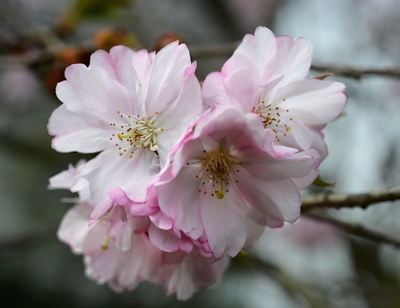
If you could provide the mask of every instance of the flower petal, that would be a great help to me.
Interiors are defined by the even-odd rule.
[[[158,151],[160,158],[160,162],[161,168],[165,166],[169,150],[182,138],[189,125],[196,120],[203,110],[200,85],[198,80],[194,74],[195,68],[195,64],[187,68],[185,72],[185,77],[182,82],[179,94],[169,108],[162,112],[157,120],[157,126],[162,127],[164,131],[161,133],[157,143],[159,147]]]
[[[203,199],[201,205],[201,214],[202,220],[209,244],[215,257],[219,260],[226,253],[232,257],[236,256],[243,247],[247,237],[246,213],[242,198],[233,191],[225,194],[222,199],[217,199],[216,197],[206,196]]]
[[[82,116],[68,110],[65,105],[62,105],[54,111],[49,120],[48,129],[50,134],[56,136],[52,141],[52,147],[59,152],[68,152],[77,151],[83,153],[95,153],[104,150],[110,146],[110,141],[109,139],[112,134],[111,130],[109,129],[110,125],[101,121],[95,121],[89,116]]]
[[[272,228],[281,227],[285,221],[292,222],[296,221],[300,214],[300,209],[301,201],[299,191],[294,183],[289,179],[270,181],[264,181],[253,176],[245,171],[242,172],[245,174],[241,175],[248,180],[240,181],[236,184],[240,193],[247,202],[258,211],[264,215],[264,224]]]
[[[86,200],[94,205],[99,204],[110,197],[106,195],[111,189],[119,188],[124,191],[129,199],[138,202],[143,202],[146,198],[146,189],[155,175],[158,171],[152,172],[155,154],[148,149],[140,149],[135,152],[132,158],[127,155],[119,156],[118,152],[114,149],[108,149],[100,154],[85,165],[81,172],[81,176],[86,179],[90,184],[91,200]]]
[[[277,94],[276,101],[279,101],[286,97],[286,101],[280,105],[284,109],[288,109],[306,125],[323,125],[337,118],[343,110],[347,99],[347,97],[343,92],[345,87],[342,83],[323,80],[307,79],[296,81],[282,88]]]
[[[277,44],[279,59],[279,66],[277,72],[285,75],[284,80],[279,84],[282,86],[303,78],[305,78],[309,71],[311,65],[313,53],[312,47],[307,39],[303,38],[298,38],[294,40],[288,36],[277,36]]]
[[[254,77],[256,81],[261,84],[265,83],[270,76],[275,72],[278,64],[277,57],[277,48],[275,35],[266,27],[258,27],[256,30],[254,36],[249,34],[244,37],[242,42],[232,56],[233,68],[237,69],[250,66],[254,72],[259,72]],[[222,72],[226,73],[228,66],[224,66]]]
[[[201,195],[198,190],[200,186],[200,182],[196,177],[196,169],[192,168],[182,168],[179,173],[172,182],[159,186],[156,185],[156,190],[159,196],[159,205],[162,212],[174,221],[174,226],[185,233],[191,232],[192,237],[195,239],[199,238],[202,234],[203,230],[200,219],[199,206],[199,196]],[[192,183],[189,185],[186,183]]]
[[[179,94],[184,73],[187,67],[191,66],[189,52],[185,44],[179,44],[176,42],[171,43],[162,49],[156,54],[150,78],[146,103],[147,112],[149,116],[153,116],[157,112],[161,113],[168,108]]]
[[[88,116],[92,119],[97,119],[97,121],[102,121],[108,124],[117,121],[119,117],[118,111],[124,114],[133,114],[133,103],[131,99],[129,91],[121,84],[100,67],[93,67],[89,68],[82,64],[73,64],[66,69],[65,74],[67,80],[59,83],[56,89],[56,93],[58,97],[65,105],[69,110],[83,116]]]
[[[83,203],[75,206],[68,211],[63,218],[57,233],[59,240],[69,245],[75,254],[81,254],[84,252],[89,252],[98,249],[105,240],[107,229],[97,225],[88,226],[89,220],[89,216],[93,209],[93,207],[87,204]]]

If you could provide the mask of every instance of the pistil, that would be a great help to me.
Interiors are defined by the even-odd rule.
[[[205,194],[210,193],[211,196],[215,196],[219,199],[224,199],[225,193],[229,192],[229,188],[233,179],[237,184],[236,173],[240,171],[236,167],[241,164],[231,155],[223,152],[223,151],[220,147],[216,150],[211,150],[210,152],[204,151],[205,156],[199,160],[194,161],[191,163],[187,163],[187,165],[196,165],[200,167],[199,173],[195,177],[201,180],[199,191]]]
[[[128,123],[120,126],[124,131],[117,134],[118,135],[113,134],[110,140],[113,140],[114,137],[117,137],[119,141],[116,145],[118,148],[120,156],[126,153],[129,153],[132,159],[134,153],[134,149],[141,148],[148,148],[152,151],[157,151],[158,147],[157,142],[157,138],[160,133],[164,131],[163,128],[158,128],[155,122],[158,112],[150,119],[145,117],[141,118],[131,115],[127,116],[122,114],[118,112],[121,118],[126,119],[124,120]],[[116,126],[115,123],[110,123],[111,126]]]

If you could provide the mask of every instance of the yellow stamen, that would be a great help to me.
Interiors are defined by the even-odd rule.
[[[103,250],[107,250],[108,248],[109,243],[110,239],[110,235],[109,237],[108,233],[104,242],[101,246],[101,247]]]
[[[223,186],[223,178],[221,177],[219,177],[220,190],[216,192],[216,195],[218,199],[222,199],[224,197]]]

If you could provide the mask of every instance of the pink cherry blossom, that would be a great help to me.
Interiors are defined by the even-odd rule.
[[[113,221],[105,219],[88,226],[89,216],[93,208],[89,205],[85,203],[81,203],[72,208],[65,216],[61,224],[58,232],[58,236],[60,240],[70,245],[74,252],[85,256],[86,273],[90,278],[95,280],[99,283],[109,283],[115,290],[132,289],[140,282],[144,280],[156,283],[160,282],[161,278],[158,273],[162,264],[161,253],[158,249],[151,244],[146,235],[142,232],[133,232],[143,230],[143,222],[134,221],[126,216],[124,220],[119,218],[120,213],[115,213],[107,217]]]
[[[216,286],[220,282],[222,275],[229,264],[230,259],[226,256],[220,260],[216,262],[198,255],[188,254],[190,255],[180,252],[174,253],[164,253],[163,258],[164,262],[169,265],[171,271],[164,284],[168,294],[172,294],[176,293],[178,299],[186,300],[192,296],[199,288]]]
[[[85,267],[85,272],[88,277],[101,284],[107,283],[112,289],[118,292],[126,290],[132,290],[141,282],[146,281],[156,284],[163,284],[169,294],[176,294],[178,299],[185,300],[192,296],[200,288],[214,285],[219,282],[229,262],[227,256],[218,262],[205,258],[194,252],[186,254],[181,251],[171,253],[163,252],[153,245],[146,233],[149,227],[150,221],[143,217],[133,217],[120,206],[113,207],[91,225],[88,224],[93,207],[86,203],[79,203],[68,211],[63,220],[58,231],[58,238],[70,246],[74,253],[84,255]]]
[[[89,161],[82,161],[50,179],[49,189],[62,188],[78,193],[75,206],[65,215],[58,232],[59,239],[69,245],[74,253],[84,255],[87,276],[99,283],[106,283],[116,291],[131,290],[144,281],[164,286],[168,294],[176,294],[178,299],[188,299],[200,288],[217,285],[229,262],[229,258],[255,243],[266,227],[279,228],[286,222],[294,223],[300,215],[300,190],[308,186],[317,176],[319,163],[327,154],[322,129],[342,112],[346,99],[342,83],[306,78],[312,61],[312,47],[304,38],[276,37],[267,28],[259,27],[253,35],[247,35],[220,72],[212,73],[206,78],[202,91],[195,75],[196,63],[191,63],[187,47],[176,42],[169,44],[156,54],[142,50],[136,52],[124,46],[113,47],[110,52],[98,51],[93,54],[89,66],[79,64],[71,65],[65,72],[66,80],[57,85],[57,96],[63,103],[50,117],[48,129],[53,138],[52,147],[61,152],[99,153]]]
[[[80,173],[81,169],[85,166],[86,162],[85,160],[80,160],[75,167],[71,164],[69,165],[68,169],[54,176],[49,179],[49,184],[48,189],[67,189],[74,193],[78,193],[81,200],[90,200],[90,193],[89,184],[86,179],[80,177]]]
[[[300,197],[299,188],[311,183],[316,176],[316,169],[319,163],[319,154],[313,150],[295,153],[292,148],[279,147],[276,151],[272,145],[274,135],[271,130],[264,130],[262,125],[253,114],[244,115],[240,109],[231,107],[227,108],[211,108],[199,119],[193,129],[174,150],[173,159],[154,181],[154,185],[158,200],[158,205],[163,213],[173,221],[173,226],[194,240],[200,239],[205,233],[210,247],[215,257],[220,258],[226,253],[233,257],[245,246],[251,245],[262,232],[264,226],[281,227],[283,223],[296,221],[300,213]]]
[[[323,137],[322,130],[326,124],[339,116],[342,112],[347,99],[343,92],[345,87],[342,83],[330,81],[305,78],[310,69],[312,58],[312,48],[309,42],[303,38],[293,39],[287,36],[275,37],[271,31],[264,27],[258,27],[253,35],[246,35],[240,45],[235,51],[233,55],[224,65],[221,71],[212,73],[205,80],[203,86],[203,95],[208,105],[232,105],[240,107],[246,112],[250,112],[258,115],[265,128],[273,130],[275,137],[275,143],[303,150],[314,148],[318,150],[322,157],[327,156],[327,149]]]
[[[79,171],[81,177],[89,183],[90,197],[84,200],[95,205],[106,200],[108,191],[114,188],[121,188],[133,199],[141,200],[148,184],[154,176],[165,163],[169,149],[185,131],[187,127],[203,110],[199,83],[194,74],[196,65],[191,63],[187,46],[173,42],[156,54],[143,50],[135,52],[126,47],[118,46],[111,49],[109,53],[102,51],[97,51],[92,55],[89,68],[82,64],[71,65],[65,72],[66,80],[58,84],[56,92],[58,97],[63,103],[51,116],[48,127],[50,134],[55,136],[51,145],[58,151],[63,152],[77,151],[84,153],[92,153],[101,152],[98,156],[85,164]]]

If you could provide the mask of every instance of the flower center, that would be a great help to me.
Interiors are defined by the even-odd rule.
[[[134,149],[139,148],[144,148],[148,147],[152,151],[157,151],[158,148],[157,143],[157,137],[159,133],[163,132],[163,128],[157,128],[155,122],[158,112],[151,118],[144,117],[142,118],[132,115],[127,116],[122,114],[118,110],[118,113],[125,122],[119,126],[123,131],[117,134],[113,134],[110,140],[117,139],[116,147],[118,147],[120,157],[121,156],[126,153],[129,153],[131,159],[134,153]],[[116,123],[110,123],[111,126],[116,126]]]
[[[289,115],[290,111],[289,109],[284,109],[279,106],[279,104],[286,101],[284,97],[281,102],[276,103],[266,104],[263,99],[256,107],[253,107],[253,112],[259,115],[262,119],[265,128],[269,128],[273,130],[275,134],[275,138],[279,143],[281,138],[286,136],[291,129],[290,125],[287,124],[294,119]]]
[[[204,149],[203,153],[207,155],[198,161],[200,164],[200,170],[196,177],[201,183],[198,191],[205,194],[209,193],[213,196],[215,196],[219,199],[223,198],[225,193],[229,191],[229,187],[234,180],[237,183],[236,175],[240,170],[236,167],[242,163],[238,161],[231,155],[224,153],[220,147],[219,149],[208,152]],[[187,163],[188,166],[191,163]]]

